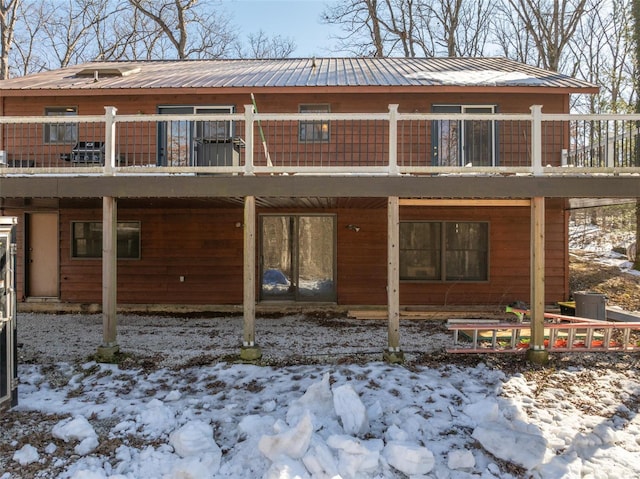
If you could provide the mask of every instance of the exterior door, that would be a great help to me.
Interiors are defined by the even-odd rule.
[[[27,247],[26,256],[26,292],[28,297],[57,298],[59,294],[58,280],[59,271],[59,246],[58,217],[57,213],[29,213],[26,218],[26,243]]]
[[[263,215],[261,219],[261,300],[315,301],[334,302],[336,298],[335,277],[335,217],[331,215]]]

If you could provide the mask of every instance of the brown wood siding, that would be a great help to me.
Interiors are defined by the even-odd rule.
[[[235,225],[243,222],[243,213],[241,208],[213,208],[187,204],[172,208],[138,208],[118,207],[118,221],[141,221],[141,260],[118,260],[118,302],[124,304],[239,304],[242,300],[242,258],[243,230]],[[101,286],[102,276],[100,259],[71,259],[70,236],[71,221],[101,221],[102,210],[98,208],[74,208],[61,210],[61,300],[67,302],[92,303],[101,301]],[[180,282],[180,276],[184,276],[184,282]]]
[[[468,207],[448,208],[404,207],[400,211],[401,220],[419,221],[423,220],[436,221],[488,221],[490,230],[490,261],[489,282],[422,282],[402,281],[400,289],[400,304],[416,305],[423,304],[507,304],[516,300],[529,301],[530,292],[529,287],[530,211],[527,207],[475,208]],[[564,214],[561,201],[546,200],[546,251],[545,262],[546,302],[551,303],[568,299],[568,285],[565,271],[566,253],[564,238]]]
[[[338,300],[339,304],[362,304],[383,305],[387,303],[387,222],[386,209],[340,209],[338,213],[337,228],[337,274]],[[346,227],[351,224],[361,227],[357,232]]]
[[[282,121],[263,121],[262,126],[271,159],[280,166],[287,165],[322,166],[386,165],[388,161],[388,122],[369,120],[365,121],[331,121],[329,142],[300,142],[298,122]],[[387,112],[389,104],[399,104],[399,112],[431,112],[434,104],[495,105],[501,113],[528,113],[532,104],[543,104],[546,113],[560,113],[565,111],[566,103],[564,96],[547,94],[531,95],[413,94],[323,94],[307,95],[289,93],[282,95],[257,95],[259,112],[297,113],[300,104],[329,104],[332,112]],[[200,95],[98,96],[64,98],[6,97],[3,111],[6,116],[43,115],[46,107],[76,106],[80,115],[103,115],[105,105],[115,106],[120,114],[156,114],[159,106],[182,105],[206,106],[211,105],[234,105],[237,112],[244,112],[244,105],[251,103],[246,95],[225,95],[204,94]],[[67,164],[60,156],[71,152],[73,144],[45,144],[43,128],[39,125],[8,125],[3,128],[2,148],[6,150],[9,160],[31,158],[37,166],[61,167]],[[141,124],[118,123],[116,158],[127,165],[155,165],[157,161],[157,123],[150,122]],[[399,126],[399,165],[422,166],[431,164],[432,149],[431,138],[431,121],[404,121]],[[530,122],[498,122],[496,126],[498,145],[498,161],[501,166],[528,166],[530,149]],[[544,129],[543,164],[560,165],[562,147],[566,148],[568,131],[565,125],[550,125]],[[104,126],[100,123],[78,125],[78,141],[101,141],[104,137]],[[263,149],[259,147],[259,130],[255,124],[255,165],[266,166],[266,158]],[[243,122],[237,122],[235,136],[242,138],[246,136]]]
[[[499,113],[529,113],[529,106],[536,104],[542,104],[544,113],[565,113],[566,98],[562,95],[540,93],[535,95],[463,94],[435,94],[431,93],[411,94],[353,94],[299,94],[284,91],[282,95],[272,94],[263,96],[256,94],[258,108],[261,113],[285,113],[298,112],[299,104],[329,104],[333,113],[374,112],[379,113],[388,111],[388,104],[399,104],[399,111],[406,113],[431,113],[433,104],[498,105]],[[242,113],[251,100],[248,95],[218,95],[214,94],[180,95],[144,95],[101,96],[92,92],[85,97],[4,97],[4,116],[32,116],[43,115],[46,107],[77,106],[79,115],[104,115],[104,106],[115,106],[118,110],[117,114],[156,114],[159,106],[184,105],[209,106],[214,105],[234,105],[237,112]]]
[[[118,221],[139,221],[141,225],[141,260],[118,260],[118,303],[126,304],[242,304],[243,229],[236,226],[244,221],[242,207],[222,207],[200,201],[147,202],[128,200],[118,204]],[[529,267],[530,211],[527,207],[463,207],[401,207],[401,221],[488,221],[490,226],[490,277],[488,282],[400,282],[400,301],[402,305],[505,304],[518,300],[529,301]],[[387,301],[387,208],[340,208],[289,209],[259,208],[257,213],[336,214],[337,260],[337,302],[341,305],[385,305]],[[71,303],[101,303],[102,273],[100,259],[71,259],[71,221],[101,221],[102,211],[99,200],[60,209],[60,300]],[[546,303],[568,299],[568,255],[566,243],[566,213],[563,208],[564,200],[546,199]],[[18,216],[18,298],[24,298],[24,209],[7,207],[5,214]],[[358,225],[359,231],[350,230],[347,225]]]

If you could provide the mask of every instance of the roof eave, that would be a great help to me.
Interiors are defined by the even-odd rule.
[[[99,89],[95,88],[25,89],[0,89],[0,97],[11,97],[92,96],[152,95],[163,94],[242,94],[256,92],[272,94],[285,93],[310,93],[353,94],[402,93],[406,94],[421,93],[455,93],[478,94],[483,93],[538,94],[542,92],[546,94],[599,94],[600,87],[586,87],[520,86],[480,85],[433,85],[429,86],[419,85],[409,86],[300,86],[284,87],[262,86],[222,87],[177,87],[165,88],[161,87],[147,88],[107,88]]]

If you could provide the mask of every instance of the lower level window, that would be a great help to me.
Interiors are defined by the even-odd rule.
[[[103,234],[102,222],[72,222],[72,258],[102,258],[102,232]],[[140,259],[140,222],[117,222],[117,257],[120,259]]]
[[[488,277],[488,223],[480,222],[400,222],[400,280],[461,281],[486,281]]]

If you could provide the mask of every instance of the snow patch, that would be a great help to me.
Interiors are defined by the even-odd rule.
[[[39,454],[36,448],[29,444],[25,444],[20,450],[15,451],[13,456],[13,460],[17,462],[22,466],[24,466],[38,461],[40,458]]]
[[[369,423],[366,409],[360,398],[351,385],[347,384],[333,388],[333,402],[335,411],[341,420],[345,433],[355,435],[361,435],[367,433],[369,429]]]
[[[507,461],[512,462],[529,470],[533,469],[543,461],[547,446],[547,442],[542,436],[512,429],[505,423],[502,427],[498,425],[485,424],[476,428],[472,433],[472,437],[478,441],[483,448],[498,458]]]
[[[97,448],[99,444],[97,435],[94,429],[84,416],[76,416],[75,418],[62,420],[54,426],[52,432],[53,436],[66,442],[74,440],[81,441],[75,446],[74,451],[79,455],[84,456],[90,453]]]

